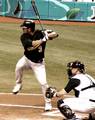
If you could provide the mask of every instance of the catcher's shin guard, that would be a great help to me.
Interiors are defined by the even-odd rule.
[[[57,106],[60,112],[68,119],[75,120],[76,119],[75,112],[74,114],[68,105],[64,105],[64,101],[61,99],[57,101]]]

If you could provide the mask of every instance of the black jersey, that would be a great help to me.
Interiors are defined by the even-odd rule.
[[[38,63],[43,61],[45,48],[46,44],[46,42],[43,42],[40,46],[35,49],[34,49],[32,45],[32,41],[37,40],[39,40],[43,38],[44,36],[41,30],[36,30],[33,35],[31,35],[28,33],[23,33],[21,36],[21,41],[24,48],[24,54],[27,58],[33,62],[34,62]]]

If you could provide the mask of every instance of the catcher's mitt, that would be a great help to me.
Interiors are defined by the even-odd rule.
[[[52,99],[55,95],[56,97],[57,89],[54,87],[48,87],[46,90],[45,96],[48,98]]]

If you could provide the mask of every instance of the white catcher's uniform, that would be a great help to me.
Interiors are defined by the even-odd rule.
[[[80,79],[80,83],[77,87],[73,88],[75,89],[75,92],[76,90],[78,94],[77,97],[72,98],[68,98],[64,99],[64,103],[69,106],[72,110],[80,112],[84,112],[88,113],[87,112],[89,113],[89,111],[95,111],[95,84],[94,86],[95,82],[95,81],[90,75],[86,74],[79,74],[75,75],[73,78],[72,76],[72,80],[79,81]]]

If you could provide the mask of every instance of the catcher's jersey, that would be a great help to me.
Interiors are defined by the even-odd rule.
[[[90,75],[86,74],[78,74],[72,78],[76,78],[80,80],[80,84],[76,87],[75,88],[78,92],[79,90],[79,97],[81,97],[85,98],[83,97],[91,99],[95,99],[95,82],[94,84],[95,81]],[[89,87],[92,86],[94,87]]]
[[[75,96],[77,97],[81,97],[90,99],[94,99],[95,101],[95,82],[94,77],[93,79],[90,75],[86,74],[78,74],[76,75],[70,79],[70,80],[65,88],[66,92],[69,92],[73,89],[75,92]]]
[[[39,40],[43,38],[44,36],[41,30],[36,30],[33,35],[31,35],[28,33],[24,33],[22,34],[20,39],[21,39],[22,44],[24,48],[24,54],[27,58],[33,62],[34,62],[38,63],[43,61],[45,48],[46,44],[46,42],[43,42],[41,45],[34,49],[32,45],[32,41],[37,40]]]

